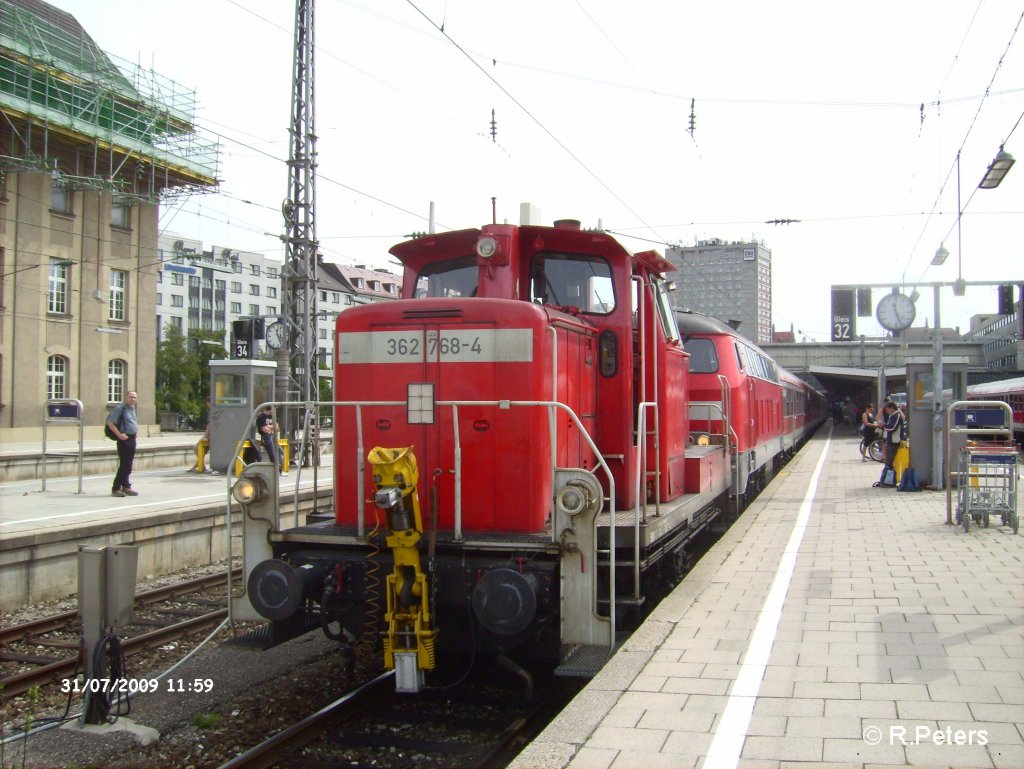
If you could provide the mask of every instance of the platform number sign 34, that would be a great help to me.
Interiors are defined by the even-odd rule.
[[[856,335],[855,289],[842,289],[832,288],[832,299],[831,342],[853,341]]]

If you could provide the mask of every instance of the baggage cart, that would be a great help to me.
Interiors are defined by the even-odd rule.
[[[954,401],[946,411],[946,456],[950,458],[948,476],[946,480],[946,524],[953,523],[953,487],[956,487],[956,523],[970,532],[972,522],[986,528],[995,514],[1016,534],[1020,526],[1019,515],[1017,511],[1017,449],[1013,442],[1013,413],[1008,405],[999,401]],[[959,451],[955,470],[950,452],[952,435],[960,433],[968,439]]]
[[[1015,535],[1019,531],[1019,516],[1017,510],[1017,451],[1011,446],[966,445],[960,450],[959,463],[956,520],[963,528],[965,532],[969,531],[972,522],[988,528],[992,516],[1000,515],[1002,525],[1010,527]]]

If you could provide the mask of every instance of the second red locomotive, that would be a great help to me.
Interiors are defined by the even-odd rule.
[[[693,541],[716,516],[757,489],[820,421],[822,396],[723,324],[703,316],[673,311],[666,276],[674,267],[655,251],[631,254],[612,237],[568,221],[550,227],[499,225],[421,237],[390,249],[405,267],[402,300],[347,309],[337,320],[335,343],[334,514],[331,519],[285,530],[276,511],[246,515],[246,590],[232,600],[236,618],[269,618],[277,641],[321,623],[337,637],[366,646],[383,637],[385,661],[397,669],[399,689],[418,692],[441,650],[524,659],[551,659],[567,674],[591,674],[621,638],[688,569]],[[248,467],[241,480],[264,471]]]

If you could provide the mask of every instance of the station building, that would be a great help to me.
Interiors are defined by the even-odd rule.
[[[102,52],[73,16],[39,0],[0,0],[0,338],[0,441],[38,440],[47,399],[76,398],[87,404],[83,415],[89,437],[98,436],[110,405],[121,401],[129,388],[138,391],[140,422],[145,430],[155,424],[154,390],[157,329],[153,313],[160,262],[157,239],[158,204],[217,186],[218,146],[199,137],[195,120],[195,93],[155,73]]]

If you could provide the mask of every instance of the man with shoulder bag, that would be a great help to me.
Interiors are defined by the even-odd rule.
[[[138,496],[138,492],[132,489],[130,480],[136,448],[136,438],[138,430],[138,422],[136,408],[138,394],[134,391],[128,391],[124,401],[111,411],[106,424],[107,430],[116,437],[119,462],[112,489],[112,497]]]

